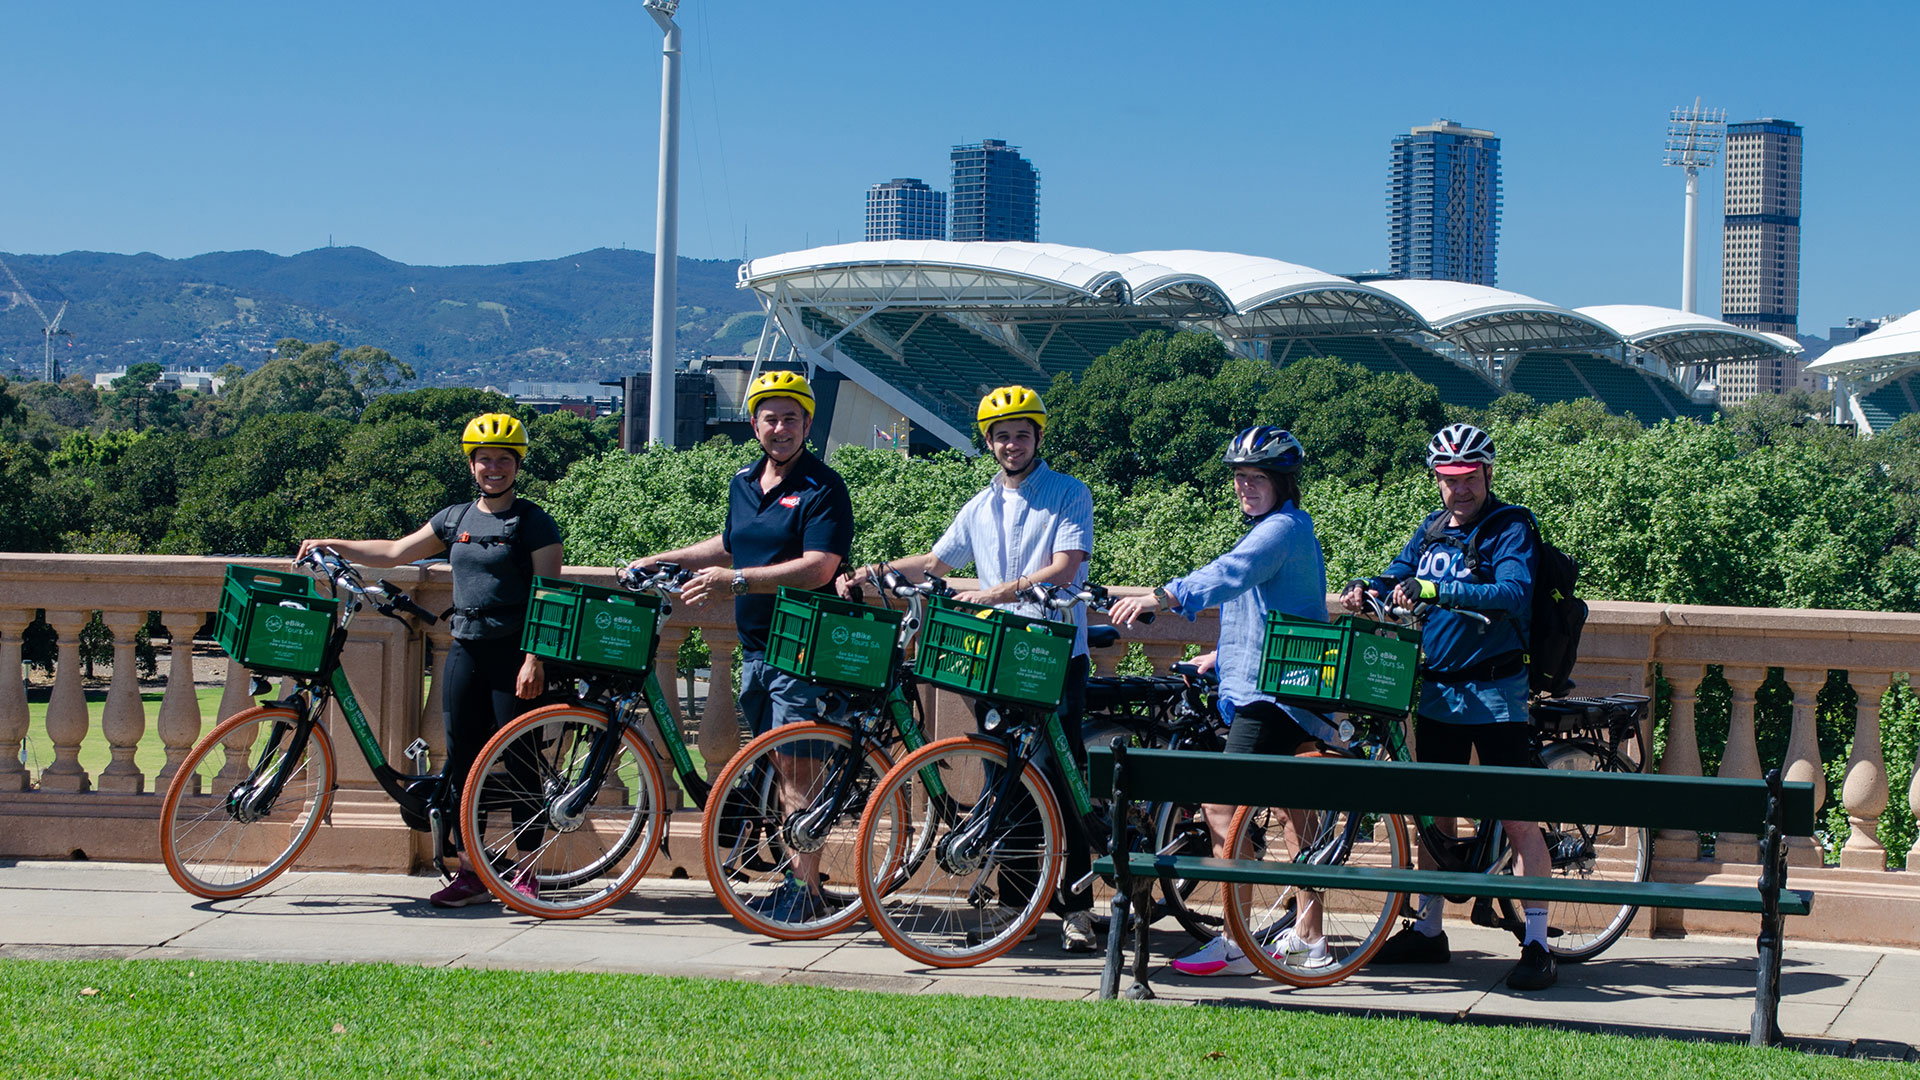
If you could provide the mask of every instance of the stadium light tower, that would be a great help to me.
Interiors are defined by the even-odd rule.
[[[1697,312],[1697,212],[1699,173],[1702,169],[1711,168],[1720,149],[1725,129],[1724,110],[1703,109],[1698,97],[1691,108],[1675,108],[1670,115],[1663,165],[1685,169],[1686,185],[1683,254],[1683,276],[1681,310],[1688,312]]]
[[[656,241],[656,259],[653,304],[652,355],[649,413],[649,442],[672,446],[675,422],[674,365],[676,350],[677,272],[677,199],[681,41],[680,30],[674,18],[680,0],[644,0],[644,8],[664,33]]]

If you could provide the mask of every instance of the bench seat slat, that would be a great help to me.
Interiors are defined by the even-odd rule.
[[[1336,809],[1363,808],[1374,812],[1543,821],[1585,821],[1597,824],[1738,833],[1755,833],[1765,817],[1767,794],[1764,780],[1440,765],[1327,758],[1301,758],[1130,748],[1126,797],[1133,800]],[[1814,819],[1812,784],[1795,782],[1784,784],[1783,831],[1790,836],[1812,836]],[[1089,748],[1093,791],[1111,791],[1114,759],[1110,747]]]
[[[1300,863],[1261,863],[1192,856],[1155,855],[1143,852],[1128,856],[1129,872],[1146,877],[1162,875],[1229,882],[1284,884],[1382,892],[1387,891],[1555,900],[1741,912],[1761,912],[1765,902],[1758,887],[1591,879],[1539,878],[1378,867],[1328,866]],[[1804,915],[1811,913],[1812,892],[1788,889],[1781,892],[1780,909],[1783,914]],[[1112,857],[1097,859],[1094,870],[1111,874],[1115,868]]]

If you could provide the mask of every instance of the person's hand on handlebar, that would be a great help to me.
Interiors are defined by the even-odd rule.
[[[1212,671],[1217,666],[1218,652],[1217,650],[1197,655],[1188,661],[1202,674]]]
[[[1367,610],[1366,594],[1369,590],[1365,582],[1357,580],[1348,583],[1346,589],[1341,593],[1339,598],[1342,605],[1348,612],[1359,613]]]

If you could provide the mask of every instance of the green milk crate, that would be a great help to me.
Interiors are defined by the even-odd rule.
[[[305,574],[261,569],[240,564],[228,564],[215,621],[215,640],[228,655],[250,670],[271,675],[311,676],[320,673],[338,609],[338,600],[321,595],[316,582]]]
[[[1346,711],[1402,716],[1411,711],[1418,686],[1419,630],[1349,616],[1332,623],[1269,612],[1259,682],[1261,691],[1293,704],[1321,711]]]
[[[535,576],[533,580],[521,645],[524,652],[580,667],[623,674],[643,675],[653,669],[658,642],[660,597],[654,595],[600,587],[569,580]]]
[[[915,674],[931,683],[972,696],[1019,705],[1055,709],[1060,701],[1076,635],[1075,624],[1025,617],[994,608],[963,603],[943,597],[933,597],[927,612],[927,621],[915,660]]]
[[[898,629],[906,612],[849,602],[826,593],[782,587],[778,590],[768,640],[767,661],[772,667],[810,682],[863,690],[877,690],[886,686],[899,659]]]

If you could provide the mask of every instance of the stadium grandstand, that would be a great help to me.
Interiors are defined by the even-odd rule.
[[[1920,374],[1920,310],[1889,323],[1853,341],[1833,347],[1807,366],[1808,373],[1832,378],[1835,390],[1836,420],[1852,422],[1861,434],[1870,435],[1887,430],[1903,417],[1920,412],[1920,388],[1913,385]]]
[[[1309,356],[1334,356],[1381,373],[1405,372],[1432,384],[1448,402],[1480,408],[1513,389],[1547,402],[1594,396],[1611,410],[1650,422],[1712,413],[1701,393],[1703,376],[1716,363],[1798,350],[1765,335],[1671,309],[1632,307],[1568,309],[1503,289],[1443,281],[1358,281],[1258,255],[1186,250],[1118,253],[1053,244],[886,241],[835,245],[754,259],[739,268],[739,286],[755,292],[769,316],[752,362],[835,372],[858,390],[838,395],[832,441],[903,416],[912,423],[915,447],[972,449],[972,410],[985,389],[1016,382],[1044,386],[1060,373],[1078,373],[1110,348],[1150,330],[1214,332],[1237,354],[1284,365]]]

